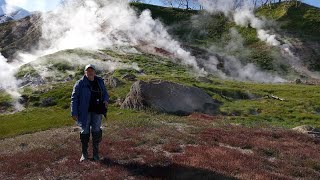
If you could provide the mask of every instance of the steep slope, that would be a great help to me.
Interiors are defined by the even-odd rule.
[[[40,14],[34,14],[32,15],[24,18],[17,21],[12,21],[4,23],[0,25],[0,51],[2,55],[10,60],[13,58],[18,51],[26,51],[30,50],[36,46],[39,39],[41,35],[41,21]]]
[[[302,37],[319,38],[320,34],[320,8],[319,8],[303,3],[294,4],[296,3],[277,3],[270,6],[262,7],[257,10],[257,14],[274,20],[281,24],[281,29],[289,33],[297,34]]]
[[[277,32],[293,46],[292,50],[294,54],[300,58],[305,66],[312,70],[316,71],[320,71],[320,8],[315,7],[302,3],[295,4],[281,3],[282,4],[277,3],[269,7],[263,7],[257,10],[257,14],[271,19],[276,21],[280,26],[280,28]]]
[[[291,59],[282,54],[281,49],[268,46],[265,42],[261,42],[257,37],[255,29],[249,27],[247,28],[237,26],[222,14],[212,15],[198,11],[188,11],[180,9],[163,7],[138,3],[131,3],[131,6],[139,13],[146,9],[150,10],[153,18],[158,19],[165,24],[168,31],[172,36],[183,44],[185,49],[189,50],[192,54],[200,59],[207,58],[211,55],[220,56],[232,56],[240,60],[243,64],[252,63],[256,64],[261,69],[272,72],[276,72],[280,75],[285,75],[292,74],[293,77],[300,73],[295,71],[288,62]],[[276,21],[281,30],[275,30],[282,42],[292,45],[292,53],[303,61],[302,65],[313,71],[319,70],[320,66],[319,38],[319,18],[317,18],[319,9],[305,4],[302,4],[297,7],[293,4],[282,3],[280,4],[275,4],[270,7],[263,7],[257,10],[257,15],[269,18]],[[41,35],[40,20],[39,15],[35,15],[16,22],[7,23],[0,25],[0,52],[7,58],[12,59],[17,50],[27,50],[36,45]],[[223,68],[223,63],[221,63],[221,68]],[[229,50],[232,45],[233,49]]]
[[[212,51],[219,54],[234,56],[245,63],[253,63],[265,70],[272,71],[276,71],[280,74],[287,74],[295,71],[288,62],[291,58],[283,54],[281,48],[277,48],[271,47],[260,41],[257,36],[257,32],[251,27],[246,28],[237,26],[222,14],[211,15],[204,12],[179,10],[172,8],[167,8],[137,3],[131,4],[141,11],[144,9],[149,9],[153,12],[153,17],[159,19],[166,24],[171,34],[182,42],[196,55],[202,56]],[[320,27],[320,9],[303,3],[299,4],[297,7],[295,3],[278,3],[271,6],[260,7],[256,12],[257,16],[273,21],[271,29],[275,30],[279,40],[283,43],[287,43],[292,46],[291,50],[303,63],[300,65],[313,71],[318,71],[320,63],[320,46],[319,41],[320,35],[319,31]],[[226,51],[224,47],[228,46],[232,39],[236,40],[232,44],[238,43],[238,46],[244,47],[230,53]],[[238,32],[241,38],[236,39],[229,30],[233,28]],[[200,52],[198,48],[202,49]]]

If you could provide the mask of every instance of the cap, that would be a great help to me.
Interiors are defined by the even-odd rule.
[[[86,65],[84,70],[86,71],[88,68],[92,68],[92,69],[96,70],[94,65],[90,64]]]

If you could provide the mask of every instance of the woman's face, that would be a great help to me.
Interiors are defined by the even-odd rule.
[[[85,72],[86,77],[91,80],[93,80],[95,75],[96,75],[96,73],[94,69],[92,68],[88,68]]]

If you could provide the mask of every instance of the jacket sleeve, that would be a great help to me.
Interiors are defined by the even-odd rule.
[[[77,81],[73,88],[73,89],[71,97],[71,116],[78,116],[79,99],[80,84],[79,81]]]
[[[104,81],[102,81],[102,83],[103,87],[102,85],[103,91],[103,97],[104,101],[110,102],[109,101],[109,95],[107,89],[106,89]]]

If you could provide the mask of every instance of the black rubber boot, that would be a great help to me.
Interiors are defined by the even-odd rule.
[[[97,132],[92,132],[92,137],[93,153],[93,159],[94,161],[98,161],[100,160],[99,153],[99,143],[101,142],[102,138],[102,130],[101,130]]]
[[[82,146],[82,155],[80,159],[80,163],[81,162],[88,159],[88,145],[90,137],[90,134],[81,134],[80,132],[80,138]]]

